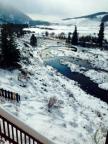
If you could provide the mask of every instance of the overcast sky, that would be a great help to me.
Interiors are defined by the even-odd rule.
[[[42,18],[46,19],[55,18],[55,17],[60,18],[64,18],[78,16],[84,15],[101,11],[108,11],[108,0],[0,0],[0,2],[2,1],[8,5],[10,4],[13,5],[19,9],[20,9],[26,13],[30,16],[35,19],[42,19]]]

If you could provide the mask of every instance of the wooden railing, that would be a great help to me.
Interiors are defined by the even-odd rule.
[[[0,106],[0,134],[1,138],[5,139],[5,141],[7,141],[12,144],[54,144],[53,142],[49,140],[45,137],[38,133],[38,132],[31,128],[27,125],[21,121],[19,120],[14,116],[6,111],[2,108]]]
[[[0,97],[4,97],[6,99],[15,101],[20,102],[20,95],[18,93],[12,92],[2,89],[0,89]]]
[[[3,140],[7,141],[11,144],[54,144],[53,142],[49,140],[45,137],[38,133],[38,132],[31,128],[27,125],[21,121],[16,118],[16,117],[9,113],[7,111],[0,107],[0,134],[1,140],[3,137]],[[107,135],[105,144],[108,144],[108,132]]]

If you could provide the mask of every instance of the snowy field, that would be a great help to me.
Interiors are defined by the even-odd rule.
[[[40,32],[43,33],[41,32],[45,33],[43,32],[48,31],[50,33],[61,34],[59,33],[65,32],[63,33],[68,34],[70,32],[74,33],[73,32],[75,28],[75,24],[74,24],[70,26],[62,25],[58,25],[44,26],[37,26],[43,29],[35,28],[31,28],[27,29],[29,28],[26,29],[29,30],[38,33],[36,34],[40,34]],[[89,24],[85,23],[85,25],[77,25],[77,29],[78,29],[79,36],[84,36],[88,35],[97,36],[97,35],[99,31],[99,29],[100,23],[96,23],[92,25],[91,23]],[[106,26],[105,29],[105,39],[108,39],[108,26]],[[48,30],[48,29],[52,29],[53,30]]]
[[[21,102],[19,103],[8,101],[0,97],[0,102],[3,107],[33,128],[45,136],[53,141],[58,144],[104,144],[105,142],[106,133],[108,128],[108,105],[104,102],[99,99],[92,96],[81,89],[79,84],[76,82],[67,78],[59,73],[59,72],[50,66],[45,66],[44,61],[54,57],[62,57],[61,63],[66,64],[71,68],[71,71],[76,71],[83,74],[88,77],[92,80],[99,84],[99,87],[103,88],[108,90],[108,52],[95,49],[90,49],[78,47],[78,51],[74,52],[69,49],[65,46],[64,42],[60,41],[47,39],[39,38],[38,41],[38,45],[36,48],[32,48],[29,44],[30,35],[28,34],[21,38],[17,39],[18,46],[21,51],[22,56],[21,65],[22,63],[22,68],[26,75],[22,71],[18,70],[10,71],[0,69],[0,88],[1,88],[21,94]],[[56,102],[50,110],[48,107],[49,100],[54,97],[56,100]],[[31,29],[39,35],[41,31],[36,29]],[[88,63],[92,67],[86,67]],[[24,43],[28,44],[27,48]]]

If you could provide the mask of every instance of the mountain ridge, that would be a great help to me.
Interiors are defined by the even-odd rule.
[[[41,25],[41,24],[45,25],[49,25],[50,23],[46,21],[42,20],[32,20],[32,18],[31,18],[27,15],[16,8],[12,7],[13,6],[8,6],[4,4],[1,4],[0,2],[0,24],[12,23],[15,24],[29,24],[30,26]]]
[[[100,16],[104,15],[102,18],[107,15],[108,15],[108,12],[99,12],[95,13],[87,15],[77,17],[69,18],[61,19],[64,21],[66,21],[76,19],[84,19],[82,18],[94,19],[98,17],[99,16]]]
[[[10,23],[21,24],[25,24],[30,23],[28,22],[32,19],[31,18],[19,10],[11,6],[8,6],[0,3],[0,21],[1,25],[3,23]]]

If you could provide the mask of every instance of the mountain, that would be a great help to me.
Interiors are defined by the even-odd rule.
[[[108,22],[108,14],[106,15],[102,18],[102,22]]]
[[[42,25],[46,25],[47,26],[51,24],[50,22],[41,20],[30,20],[29,22],[30,26]]]
[[[96,13],[88,15],[78,17],[70,18],[66,18],[62,20],[63,23],[67,25],[81,25],[85,26],[90,25],[98,25],[102,22],[100,21],[107,22],[108,20],[108,12],[100,12]]]
[[[22,12],[10,6],[5,5],[0,3],[0,24],[5,23],[10,23],[21,24],[25,24],[30,23],[28,22],[32,19],[26,15]]]
[[[96,13],[88,15],[78,17],[70,18],[62,19],[65,21],[66,20],[77,19],[86,18],[91,19],[95,19],[99,16],[104,16],[108,14],[108,12],[100,12]]]
[[[29,24],[30,26],[43,25],[49,25],[50,23],[46,21],[37,20],[33,20],[28,16],[19,10],[11,6],[8,6],[0,3],[0,24],[7,23],[22,24]]]

